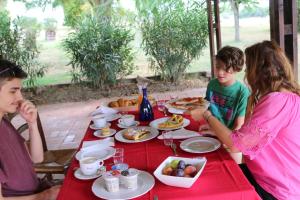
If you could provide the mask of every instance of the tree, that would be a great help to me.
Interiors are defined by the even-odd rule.
[[[34,19],[21,18],[15,20],[11,22],[7,12],[0,12],[0,57],[10,60],[23,67],[24,70],[28,73],[28,77],[25,82],[26,86],[34,87],[36,84],[36,78],[44,76],[45,68],[37,60],[39,54],[36,43],[35,35],[31,32],[27,32],[30,28],[27,29],[26,23]]]
[[[7,4],[7,0],[0,0],[0,11],[4,11],[5,9]]]
[[[246,5],[244,6],[249,7],[254,6],[258,4],[258,1],[256,0],[222,0],[225,1],[229,1],[231,9],[232,9],[234,15],[234,19],[235,35],[235,41],[240,41],[240,37],[239,22],[239,8],[241,4]]]

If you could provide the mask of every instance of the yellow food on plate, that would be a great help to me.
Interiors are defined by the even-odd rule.
[[[103,136],[109,135],[110,133],[110,128],[108,127],[104,127],[101,131]]]
[[[143,138],[149,134],[150,132],[147,130],[141,129],[137,130],[131,129],[129,129],[123,133],[123,137],[126,139],[131,140],[139,140]]]
[[[178,128],[182,126],[184,122],[183,123],[184,119],[181,115],[179,115],[173,114],[172,117],[171,117],[166,121],[162,123],[158,124],[158,128]]]

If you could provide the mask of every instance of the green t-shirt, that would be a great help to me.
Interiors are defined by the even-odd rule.
[[[237,117],[245,116],[247,104],[248,97],[250,93],[247,87],[239,81],[235,81],[235,83],[229,86],[222,86],[217,79],[212,79],[209,83],[207,87],[206,95],[206,99],[211,103],[209,108],[213,115],[220,121],[229,128],[233,130],[234,122]]]

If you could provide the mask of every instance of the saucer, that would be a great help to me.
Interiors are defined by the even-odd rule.
[[[95,127],[94,123],[93,125],[92,123],[89,127],[94,130],[98,130],[108,126],[109,128],[111,125],[111,123],[105,123],[107,124],[103,127]]]
[[[131,126],[127,126],[119,123],[116,125],[120,128],[128,128],[137,126],[141,123],[138,121],[134,121],[134,122]]]
[[[102,135],[102,130],[98,130],[94,131],[93,135],[97,137],[102,138],[109,137],[115,134],[116,132],[116,130],[114,129],[110,129],[110,134],[106,135]]]
[[[101,173],[97,173],[93,175],[84,175],[81,171],[79,167],[74,173],[74,175],[77,179],[84,180],[88,180],[97,178],[101,176]]]

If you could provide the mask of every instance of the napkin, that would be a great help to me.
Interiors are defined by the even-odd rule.
[[[118,113],[118,111],[112,108],[105,106],[102,105],[90,114],[93,116],[100,114],[114,114]]]
[[[114,138],[110,137],[109,137],[102,140],[86,141],[84,141],[81,150],[82,154],[90,152],[101,151],[103,149],[105,149],[111,146],[114,146]]]
[[[171,134],[173,139],[183,139],[193,137],[199,136],[199,133],[198,132],[189,130],[182,128],[183,129],[179,129],[174,131],[170,131]],[[159,139],[163,139],[163,136],[161,135],[157,138]]]

